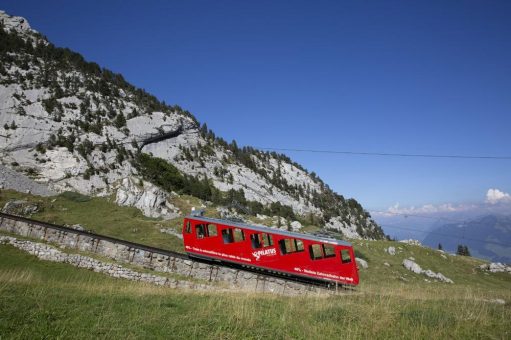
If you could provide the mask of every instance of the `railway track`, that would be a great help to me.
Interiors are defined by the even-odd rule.
[[[106,241],[115,244],[119,244],[134,249],[141,250],[165,256],[187,260],[200,263],[204,263],[216,266],[221,266],[243,271],[254,273],[258,275],[270,278],[277,278],[288,281],[310,286],[315,286],[334,291],[342,290],[347,291],[354,291],[354,287],[333,284],[325,281],[297,277],[284,273],[264,270],[260,268],[226,262],[221,262],[204,258],[200,258],[187,255],[189,254],[169,250],[150,246],[113,237],[99,234],[92,232],[79,230],[63,226],[6,213],[0,212],[0,227],[5,220],[17,221],[50,229],[62,232],[86,236],[94,239]]]

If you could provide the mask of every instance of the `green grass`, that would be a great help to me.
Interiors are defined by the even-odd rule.
[[[509,302],[511,295],[511,275],[504,273],[489,273],[481,271],[478,267],[486,261],[471,257],[459,256],[452,256],[444,253],[445,259],[438,250],[390,241],[352,241],[357,253],[361,253],[368,262],[370,268],[359,270],[361,286],[362,290],[365,285],[371,286],[379,284],[384,286],[400,284],[415,285],[426,288],[440,286],[448,286],[445,290],[449,292],[459,289],[471,288],[487,292],[491,296],[506,293]],[[432,282],[426,282],[427,276],[415,274],[405,269],[402,265],[403,259],[413,257],[418,264],[424,269],[430,269],[435,272],[440,272],[454,281],[454,285]],[[396,249],[396,255],[390,255],[383,250],[393,245]],[[390,267],[383,265],[384,261],[388,263]]]
[[[0,195],[0,204],[1,208],[8,201],[12,199],[20,199],[39,203],[44,209],[33,215],[32,218],[56,224],[80,224],[88,230],[101,234],[147,244],[165,249],[183,251],[182,241],[175,236],[159,232],[161,228],[173,228],[181,230],[182,218],[166,221],[148,218],[143,215],[140,210],[130,207],[122,207],[117,205],[109,198],[102,198],[96,197],[92,198],[74,193],[64,193],[58,196],[50,197],[42,197],[24,194],[9,190],[1,190]]]
[[[115,279],[89,271],[75,268],[68,265],[41,261],[10,246],[2,245],[0,250],[0,334],[7,338],[207,338],[230,339],[251,338],[255,339],[270,338],[278,339],[369,338],[381,339],[386,338],[509,338],[511,310],[509,305],[500,305],[484,301],[470,290],[446,303],[444,297],[427,291],[411,294],[412,290],[398,288],[393,292],[367,293],[363,292],[335,297],[288,297],[234,292],[230,293],[203,293],[177,290]]]
[[[435,250],[388,241],[352,241],[357,253],[369,262],[369,268],[360,270],[361,283],[354,294],[331,297],[289,297],[235,292],[229,293],[202,293],[151,286],[139,283],[114,279],[107,276],[61,264],[40,261],[9,246],[0,246],[0,338],[212,338],[235,339],[241,338],[312,339],[335,338],[415,338],[456,338],[460,339],[475,338],[506,339],[511,338],[511,275],[503,273],[492,274],[479,271],[478,266],[485,261],[469,257],[443,257]],[[39,202],[44,209],[32,217],[60,224],[81,224],[95,232],[173,250],[182,250],[181,240],[171,235],[160,233],[159,228],[180,228],[182,220],[164,221],[143,217],[137,209],[117,206],[107,198],[90,198],[67,194],[56,197],[44,198],[4,190],[0,192],[0,206],[10,199],[25,199]],[[440,272],[453,280],[454,284],[425,281],[426,276],[414,274],[402,267],[402,260],[412,256],[422,268]],[[183,211],[189,211],[191,206],[200,207],[200,201],[192,197],[181,197],[172,199]],[[397,253],[394,257],[383,250],[390,246],[396,247]],[[506,305],[494,304],[493,299],[504,299]],[[210,217],[215,213],[214,207],[207,207]]]

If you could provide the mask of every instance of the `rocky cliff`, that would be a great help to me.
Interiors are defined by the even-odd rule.
[[[81,55],[64,48],[58,48],[33,29],[25,19],[0,12],[0,154],[2,164],[46,186],[50,192],[75,191],[85,194],[102,196],[115,195],[117,203],[139,207],[148,216],[170,218],[179,212],[166,199],[171,195],[188,194],[222,205],[234,204],[237,208],[254,215],[260,213],[294,218],[298,217],[343,233],[348,237],[383,238],[383,231],[354,199],[347,199],[335,193],[318,177],[284,155],[260,151],[249,147],[238,147],[235,141],[228,143],[208,129],[205,123],[201,126],[192,114],[176,105],[168,105],[142,90],[126,82],[123,77],[84,59]]]

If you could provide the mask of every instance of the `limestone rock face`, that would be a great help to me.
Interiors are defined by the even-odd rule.
[[[51,192],[75,191],[89,196],[107,196],[115,194],[117,203],[138,207],[148,216],[175,216],[176,210],[168,205],[163,191],[144,183],[142,189],[124,180],[128,178],[145,178],[139,167],[137,155],[141,153],[162,159],[173,166],[182,174],[198,180],[207,180],[209,184],[225,194],[232,190],[242,194],[247,201],[257,202],[267,207],[278,204],[290,209],[297,215],[323,218],[327,209],[333,208],[339,215],[332,218],[326,227],[341,231],[347,238],[383,238],[383,231],[354,199],[347,199],[335,193],[318,177],[284,155],[259,150],[249,147],[240,148],[234,143],[229,144],[199,123],[192,114],[176,105],[170,106],[128,83],[119,75],[87,62],[78,55],[67,61],[67,56],[54,53],[56,48],[30,27],[24,18],[10,16],[0,10],[0,26],[19,42],[6,51],[10,56],[0,64],[0,164],[17,172],[26,172],[37,182],[45,184]],[[42,56],[25,47],[19,38],[51,52]],[[295,231],[301,228],[299,223],[285,225]],[[333,202],[331,207],[326,207],[325,201]]]
[[[330,221],[324,226],[328,229],[331,229],[336,230],[342,232],[343,235],[348,238],[355,239],[361,239],[361,237],[357,231],[357,226],[351,223],[348,223],[342,220],[342,219],[339,215],[338,217],[334,217],[330,219]]]
[[[0,189],[11,189],[15,190],[19,192],[29,192],[35,195],[42,196],[51,196],[57,194],[52,190],[44,183],[39,183],[25,175],[0,164]]]
[[[145,216],[152,217],[160,217],[166,219],[172,219],[180,216],[179,210],[167,201],[169,194],[150,183],[143,181],[141,186],[135,183],[133,178],[129,177],[122,180],[120,185],[117,190],[116,197],[116,203],[125,206],[132,206],[141,210]]]
[[[25,18],[17,16],[11,16],[5,13],[5,11],[0,11],[0,23],[4,26],[7,31],[16,31],[20,33],[24,33],[28,31],[35,33],[36,31],[32,29],[31,28],[28,22]]]

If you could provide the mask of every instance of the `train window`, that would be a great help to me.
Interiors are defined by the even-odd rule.
[[[238,228],[229,228],[227,229],[222,230],[222,236],[224,243],[230,243],[243,241],[245,240],[244,231]]]
[[[262,245],[260,239],[261,234],[251,234],[250,236],[252,247],[253,249],[257,249],[262,247]]]
[[[332,245],[324,244],[323,246],[323,250],[324,256],[325,258],[334,257],[335,257],[335,253],[334,246]]]
[[[273,246],[273,240],[271,235],[266,233],[262,233],[261,236],[263,241],[263,245],[264,247]]]
[[[279,241],[279,246],[282,254],[288,254],[296,252],[300,252],[304,250],[304,246],[302,241],[297,239],[284,239]]]
[[[310,256],[312,260],[321,259],[323,256],[321,250],[321,245],[319,244],[314,244],[309,246],[309,250]]]
[[[297,250],[295,251],[299,252],[304,251],[304,246],[302,241],[300,240],[295,240],[296,244],[296,248]]]
[[[232,229],[226,229],[222,230],[222,236],[224,243],[232,243],[234,241],[232,231]]]
[[[190,233],[192,232],[191,223],[192,222],[188,221],[186,223],[186,227],[185,229],[186,233]]]
[[[250,235],[253,250],[254,249],[256,249],[264,247],[272,246],[273,244],[273,239],[272,239],[270,234],[265,233],[261,233],[259,234],[254,234]]]
[[[244,231],[238,228],[234,228],[234,242],[238,242],[243,241],[245,240]]]
[[[194,227],[196,228],[197,239],[201,239],[205,237],[210,237],[217,236],[217,226],[213,224],[207,224],[209,225],[202,224],[198,224]]]
[[[198,239],[200,239],[204,238],[206,230],[204,225],[200,224],[199,224],[195,226],[196,230],[196,234]]]
[[[351,257],[348,249],[345,249],[341,250],[341,257],[342,263],[350,263],[351,261]]]
[[[214,224],[208,224],[207,228],[208,230],[208,235],[209,237],[216,236],[218,235],[217,230],[217,226]]]

